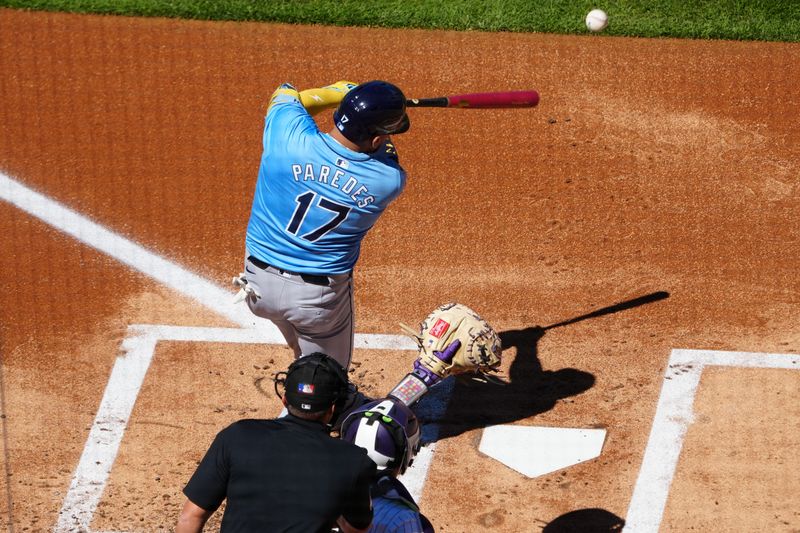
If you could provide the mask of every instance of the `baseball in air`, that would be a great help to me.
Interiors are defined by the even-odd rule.
[[[602,9],[593,9],[586,16],[585,22],[588,29],[593,32],[599,32],[606,28],[608,24],[608,16]]]

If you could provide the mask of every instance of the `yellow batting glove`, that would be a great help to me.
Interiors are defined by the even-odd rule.
[[[310,115],[314,116],[320,112],[329,109],[337,107],[347,93],[359,84],[343,80],[324,87],[304,90],[299,93],[300,100]]]

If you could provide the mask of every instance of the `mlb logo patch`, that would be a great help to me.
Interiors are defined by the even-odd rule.
[[[341,168],[346,169],[349,167],[349,162],[346,160],[341,158],[337,158],[335,162],[335,165]]]
[[[299,383],[297,389],[299,393],[306,394],[313,394],[314,392],[314,385],[312,384],[303,383]]]
[[[450,324],[443,319],[439,318],[432,328],[431,328],[429,334],[437,338],[441,338],[441,336],[450,328]]]

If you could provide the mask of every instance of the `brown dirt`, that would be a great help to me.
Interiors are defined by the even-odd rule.
[[[597,508],[624,517],[644,451],[669,351],[672,347],[794,353],[800,352],[800,191],[799,44],[355,29],[67,15],[4,10],[0,10],[0,170],[87,216],[221,285],[238,270],[257,166],[265,101],[276,85],[287,80],[302,88],[344,80],[389,79],[415,97],[488,90],[536,88],[542,95],[538,109],[522,111],[414,109],[411,131],[395,140],[409,176],[408,188],[367,238],[356,275],[357,331],[399,334],[396,322],[414,323],[442,301],[457,300],[476,308],[513,344],[503,355],[514,385],[499,393],[458,386],[447,438],[441,439],[421,504],[440,531],[530,531],[574,510]],[[0,492],[0,508],[15,531],[52,529],[127,325],[137,323],[230,326],[226,321],[5,203],[0,203],[0,234],[4,235],[0,300],[4,483]],[[180,490],[214,431],[252,409],[267,417],[277,410],[252,384],[265,349],[245,345],[159,346],[95,521],[94,528],[149,531],[171,527],[181,501]],[[739,524],[772,523],[772,531],[794,531],[798,526],[796,478],[773,477],[768,491],[759,477],[774,474],[774,463],[757,461],[745,484],[730,481],[737,471],[724,453],[705,457],[705,451],[732,421],[730,390],[770,397],[769,403],[746,407],[750,419],[768,408],[759,439],[737,438],[743,457],[768,447],[773,454],[799,436],[797,426],[776,430],[797,402],[796,375],[766,370],[771,379],[702,382],[703,402],[717,402],[712,429],[692,428],[663,525],[670,532],[716,524],[719,531],[737,531]],[[551,475],[529,480],[476,452],[481,428],[490,422],[608,428],[609,435],[601,458]],[[357,352],[358,378],[372,391],[386,391],[410,368],[409,352]],[[751,482],[774,500],[738,521],[744,495],[713,506],[708,495],[723,489],[745,495]],[[668,298],[571,322],[595,310],[663,290]],[[274,362],[288,362],[288,350],[274,347]]]
[[[673,484],[664,520],[674,530],[714,531],[797,531],[800,523],[800,482],[795,474],[800,468],[800,404],[795,401],[800,385],[800,372],[762,369],[717,369],[706,369],[695,402],[695,421],[687,435],[676,478]]]

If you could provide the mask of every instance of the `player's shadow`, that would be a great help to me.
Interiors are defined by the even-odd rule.
[[[595,384],[594,374],[573,368],[564,368],[552,371],[543,369],[538,357],[538,342],[548,330],[596,317],[614,313],[667,298],[669,293],[660,291],[610,306],[548,326],[534,326],[519,330],[508,330],[499,333],[504,352],[516,347],[516,356],[510,366],[507,380],[477,381],[466,376],[450,377],[429,391],[414,408],[422,424],[422,443],[428,443],[459,435],[467,431],[493,425],[506,424],[542,413],[552,409],[557,401],[586,391]]]
[[[587,509],[581,509],[569,512],[560,516],[544,526],[541,533],[606,533],[622,531],[625,524],[625,520],[606,510],[597,508],[589,508]]]

